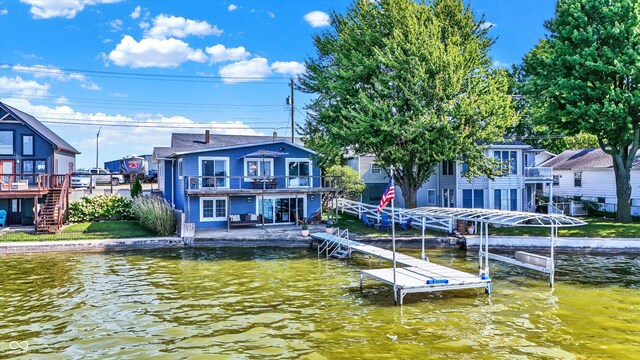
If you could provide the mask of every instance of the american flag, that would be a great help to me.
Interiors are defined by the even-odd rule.
[[[377,209],[377,212],[382,212],[382,209],[387,206],[388,203],[395,198],[395,193],[393,183],[393,174],[390,178],[388,185],[385,190],[385,191],[382,196],[380,203]]]

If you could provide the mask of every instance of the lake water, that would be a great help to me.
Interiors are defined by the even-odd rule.
[[[481,288],[429,294],[408,294],[403,307],[394,307],[390,287],[371,280],[366,281],[363,294],[359,290],[359,269],[377,267],[377,262],[362,258],[347,262],[317,260],[315,250],[272,248],[244,249],[185,248],[107,253],[103,254],[83,253],[0,256],[0,358],[48,359],[95,358],[142,359],[232,359],[299,358],[318,359],[535,358],[637,358],[640,353],[640,258],[636,255],[559,254],[556,288],[549,289],[546,276],[492,261],[493,293],[489,298]],[[475,254],[454,250],[429,250],[430,261],[475,273],[477,269]],[[418,251],[402,251],[417,256]]]

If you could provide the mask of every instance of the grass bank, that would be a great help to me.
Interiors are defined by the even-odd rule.
[[[72,224],[63,228],[58,234],[34,234],[22,232],[11,232],[0,235],[0,242],[27,241],[49,241],[82,240],[116,239],[127,238],[152,237],[157,235],[139,225],[138,221],[108,221],[104,222],[87,222]]]
[[[627,224],[617,223],[611,219],[599,218],[581,218],[588,223],[587,225],[567,228],[559,228],[559,237],[576,237],[599,238],[640,238],[640,222],[634,222]],[[545,228],[523,227],[504,227],[502,228],[495,228],[490,230],[490,235],[513,236],[549,236],[549,229]]]

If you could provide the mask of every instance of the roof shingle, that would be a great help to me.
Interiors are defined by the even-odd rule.
[[[585,169],[608,168],[613,168],[613,162],[612,157],[601,149],[597,148],[588,148],[584,149],[567,150],[541,164],[541,166],[548,167],[552,167],[556,170],[578,170]],[[634,169],[640,169],[640,150],[636,155],[632,167]]]

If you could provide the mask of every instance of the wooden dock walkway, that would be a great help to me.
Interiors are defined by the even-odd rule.
[[[484,288],[489,294],[491,290],[491,279],[487,276],[479,276],[468,273],[396,252],[396,287],[399,293],[400,304],[402,304],[404,296],[408,293],[415,293],[474,288]],[[388,250],[354,241],[338,235],[325,233],[316,233],[311,236],[322,243],[318,246],[319,252],[326,251],[328,256],[335,253],[350,254],[354,252],[375,257],[381,260],[393,261],[393,252]],[[361,270],[360,283],[361,288],[364,280],[369,277],[390,285],[394,285],[392,268]]]

